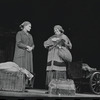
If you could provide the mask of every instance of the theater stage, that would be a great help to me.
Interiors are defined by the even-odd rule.
[[[89,93],[77,93],[73,96],[63,95],[64,96],[60,95],[53,95],[45,93],[48,92],[46,90],[34,89],[27,89],[27,92],[14,92],[4,91],[0,91],[0,98],[1,96],[4,97],[100,97],[100,95],[93,94]]]

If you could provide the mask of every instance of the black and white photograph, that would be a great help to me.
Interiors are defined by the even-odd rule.
[[[21,99],[25,100],[28,98],[51,98],[51,97],[60,99],[64,97],[65,98],[100,98],[100,63],[99,59],[100,55],[100,38],[99,40],[100,32],[100,0],[0,0],[0,99],[11,100],[17,100]]]

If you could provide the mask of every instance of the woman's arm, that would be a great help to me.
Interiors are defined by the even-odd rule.
[[[23,43],[22,44],[21,36],[22,38],[21,33],[22,32],[18,32],[16,36],[16,43],[18,47],[24,49],[28,49],[28,46]]]
[[[62,35],[62,39],[66,41],[65,42],[66,47],[70,47],[68,48],[72,49],[72,44],[68,37],[66,35]]]
[[[35,45],[34,44],[33,37],[31,35],[31,39],[32,45],[31,44],[32,51],[34,49]]]
[[[34,49],[35,45],[33,43],[32,47],[32,51]]]
[[[35,46],[34,43],[33,38],[30,34],[31,38],[31,46],[28,46],[30,47],[26,50],[28,51],[29,51],[29,52],[33,50]]]
[[[48,48],[54,45],[54,44],[51,39],[48,39],[48,40],[44,42],[44,47],[47,48]]]

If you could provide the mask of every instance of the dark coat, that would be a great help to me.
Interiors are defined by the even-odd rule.
[[[15,51],[14,58],[14,62],[19,65],[19,67],[25,68],[26,69],[31,72],[33,72],[33,58],[32,51],[30,52],[26,50],[27,48],[27,46],[33,46],[34,45],[32,35],[31,34],[27,35],[24,31],[19,31],[16,36],[16,40]]]

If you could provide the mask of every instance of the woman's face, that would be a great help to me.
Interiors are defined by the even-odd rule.
[[[31,24],[29,24],[23,27],[28,31],[32,30],[31,29]]]
[[[61,34],[60,30],[58,29],[54,29],[55,34],[59,35],[60,34]]]

